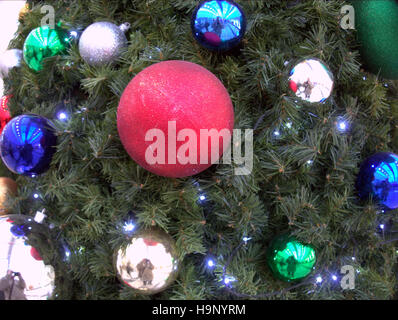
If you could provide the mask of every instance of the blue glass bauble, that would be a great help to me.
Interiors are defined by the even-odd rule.
[[[201,2],[194,11],[191,20],[191,27],[194,38],[203,46],[211,50],[224,51],[230,50],[241,42],[246,30],[246,19],[243,11],[235,2],[228,0],[207,0]]]
[[[29,232],[28,227],[25,225],[12,225],[10,229],[11,233],[16,237],[26,237]]]
[[[364,199],[370,197],[386,210],[392,210],[398,208],[398,155],[387,152],[381,152],[373,155],[365,160],[361,165],[360,171],[357,178],[356,186],[360,197]]]
[[[18,174],[30,176],[41,174],[48,170],[55,150],[57,138],[56,139],[55,131],[46,118],[35,115],[22,115],[12,119],[5,127],[0,137],[0,154],[3,161],[10,171]]]

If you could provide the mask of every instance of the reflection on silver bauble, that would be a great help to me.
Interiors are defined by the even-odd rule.
[[[334,85],[334,76],[324,62],[314,58],[306,59],[301,61],[292,68],[289,77],[289,86],[296,96],[308,102],[315,103],[324,102],[331,95]]]
[[[127,46],[127,39],[124,33],[129,28],[129,24],[124,24],[119,27],[112,23],[108,22],[96,22],[87,27],[82,34],[79,41],[79,51],[81,56],[86,63],[93,66],[99,66],[114,62],[119,56],[121,52],[121,49]]]
[[[55,272],[53,267],[44,263],[36,249],[26,243],[26,238],[29,232],[33,232],[35,222],[30,218],[19,215],[0,216],[0,294],[2,293],[3,299],[10,300],[46,300],[51,298],[55,287]]]
[[[176,279],[178,268],[178,263],[174,240],[166,233],[157,229],[151,229],[139,232],[132,237],[131,241],[126,248],[121,248],[115,252],[115,263],[119,279],[125,284],[136,290],[142,294],[153,294],[164,290]]]
[[[8,77],[9,72],[13,67],[20,67],[23,54],[22,50],[16,49],[12,49],[6,51],[0,55],[0,78],[4,78]]]

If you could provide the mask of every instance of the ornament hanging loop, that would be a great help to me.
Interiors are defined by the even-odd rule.
[[[126,22],[122,24],[119,27],[119,28],[122,32],[126,33],[131,27],[130,23]]]

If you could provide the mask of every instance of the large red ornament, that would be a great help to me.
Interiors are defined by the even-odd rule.
[[[124,91],[120,101],[117,113],[117,123],[119,135],[123,145],[130,156],[142,167],[158,175],[177,178],[195,175],[205,170],[218,160],[230,146],[234,122],[234,110],[229,94],[219,79],[213,74],[201,66],[190,62],[173,60],[157,63],[143,70],[133,78]],[[218,141],[218,145],[212,146],[212,141]]]
[[[13,95],[7,95],[9,96],[5,96],[0,99],[0,134],[2,133],[3,129],[7,123],[11,120],[11,117],[8,106],[8,102],[12,96]]]

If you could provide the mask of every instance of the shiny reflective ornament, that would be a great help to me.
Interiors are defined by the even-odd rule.
[[[16,183],[13,179],[6,177],[0,177],[0,216],[3,215],[8,214],[11,206],[12,204],[12,200],[17,194],[17,190],[18,188]]]
[[[81,56],[86,63],[92,66],[101,66],[115,61],[119,56],[123,48],[127,46],[128,42],[125,33],[130,27],[129,23],[125,23],[119,26],[109,22],[96,22],[85,29],[80,38],[79,43],[79,51]]]
[[[33,228],[35,223],[31,221],[26,217],[19,215],[12,215],[0,217],[0,294],[6,300],[46,300],[51,298],[55,287],[55,272],[53,267],[45,264],[38,253],[37,249],[27,244],[26,234],[13,232],[16,226],[18,230]]]
[[[125,284],[138,291],[142,294],[153,294],[165,290],[175,279],[177,275],[178,267],[177,255],[174,240],[166,233],[160,230],[154,229],[151,229],[139,232],[132,237],[131,241],[126,248],[120,248],[116,254],[116,267],[119,279]]]
[[[203,46],[211,50],[226,51],[235,47],[241,42],[246,30],[246,19],[243,11],[235,2],[228,0],[209,0],[200,2],[199,4],[193,13],[191,21],[191,27],[194,38]]]
[[[324,102],[331,95],[334,85],[334,78],[331,72],[324,63],[316,59],[307,59],[298,63],[291,71],[288,79],[290,90],[294,92],[296,96],[306,101],[314,103],[317,102]]]
[[[19,67],[21,64],[23,54],[22,50],[16,49],[11,49],[6,51],[0,55],[0,78],[4,78],[8,77],[8,75],[11,69],[15,67]]]
[[[54,153],[56,149],[56,144],[57,140],[54,129],[46,118],[35,115],[23,115],[14,118],[6,125],[0,137],[0,154],[4,163],[12,172],[23,175],[29,176],[41,174],[48,170]]]
[[[11,116],[9,110],[8,103],[12,96],[11,95],[5,96],[0,99],[0,135],[7,123],[11,120]]]
[[[361,164],[360,171],[357,178],[356,187],[361,198],[364,199],[371,197],[385,210],[392,210],[398,208],[398,155],[387,152],[381,152],[375,154],[368,158]]]
[[[59,55],[65,54],[71,42],[71,38],[67,31],[62,29],[59,25],[52,29],[48,26],[39,27],[31,31],[25,41],[23,51],[23,56],[25,61],[32,70],[39,71],[43,68],[43,59]]]
[[[274,275],[281,280],[289,282],[302,279],[308,276],[311,272],[316,261],[315,249],[309,245],[303,244],[287,234],[282,234],[284,235],[277,236],[271,243],[267,251],[267,262]]]

